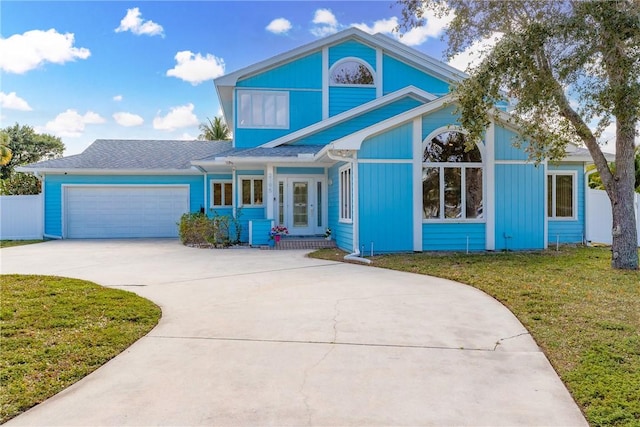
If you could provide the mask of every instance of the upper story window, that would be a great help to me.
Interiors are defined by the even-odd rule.
[[[423,220],[481,220],[483,216],[483,169],[482,156],[480,150],[477,146],[470,150],[465,149],[466,135],[457,131],[445,131],[424,142],[422,178],[423,184]]]
[[[238,128],[289,129],[289,93],[285,91],[267,91],[245,90],[239,90],[237,94],[238,100]]]
[[[330,85],[358,85],[373,86],[375,83],[373,72],[370,67],[366,63],[355,58],[346,58],[334,64],[330,71]]]

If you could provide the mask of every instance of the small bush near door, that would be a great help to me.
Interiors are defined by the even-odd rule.
[[[232,240],[231,233],[232,229],[239,230],[239,225],[234,218],[224,215],[216,215],[211,218],[201,212],[183,214],[179,224],[179,235],[182,243],[188,246],[225,248],[238,241]]]

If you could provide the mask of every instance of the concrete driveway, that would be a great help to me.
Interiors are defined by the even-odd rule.
[[[164,317],[153,331],[88,377],[15,419],[6,425],[261,425],[317,426],[372,425],[586,425],[584,418],[549,363],[518,320],[499,303],[474,288],[441,279],[362,266],[308,259],[303,251],[264,251],[249,249],[210,250],[186,248],[175,240],[135,240],[127,241],[57,241],[0,250],[2,273],[48,274],[87,279],[106,286],[129,290],[160,304]]]

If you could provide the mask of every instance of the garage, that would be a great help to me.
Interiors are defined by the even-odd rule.
[[[178,222],[182,214],[189,211],[189,185],[112,185],[108,186],[92,185],[82,186],[64,185],[64,238],[153,238],[178,236]]]

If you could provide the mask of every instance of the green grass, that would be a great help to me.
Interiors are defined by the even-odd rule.
[[[378,256],[373,258],[374,266],[446,278],[474,286],[499,300],[513,312],[530,332],[549,359],[592,425],[640,426],[640,271],[617,271],[610,268],[610,250],[606,248],[575,248],[563,247],[559,252],[553,251],[523,253],[465,254],[435,254],[431,253]],[[334,249],[316,251],[311,256],[318,258],[340,260],[344,254]]]
[[[0,283],[0,424],[59,392],[96,369],[125,349],[155,326],[161,315],[160,309],[153,303],[130,292],[102,287],[89,281],[49,276],[1,275]]]
[[[25,245],[44,242],[43,241],[45,240],[0,240],[0,248],[5,248],[9,247]]]

